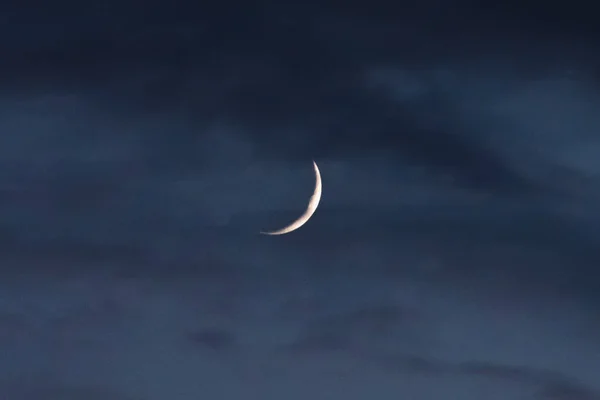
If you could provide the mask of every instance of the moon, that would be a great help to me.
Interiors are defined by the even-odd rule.
[[[301,227],[312,217],[316,210],[319,204],[321,198],[322,190],[322,182],[320,172],[316,162],[313,161],[313,163],[316,180],[314,191],[309,201],[307,208],[303,214],[297,219],[285,227],[281,229],[274,231],[264,232],[260,232],[261,234],[268,235],[281,235],[289,233],[295,231]]]

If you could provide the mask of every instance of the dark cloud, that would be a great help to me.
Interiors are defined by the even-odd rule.
[[[0,389],[16,398],[34,398],[41,391],[67,398],[81,396],[185,399],[200,392],[248,396],[247,381],[257,393],[299,394],[325,387],[340,395],[347,387],[325,377],[345,373],[353,393],[377,398],[377,390],[433,397],[455,393],[463,398],[488,398],[490,393],[519,393],[519,398],[598,398],[594,372],[598,367],[594,311],[598,303],[598,131],[598,28],[593,13],[575,3],[555,5],[529,1],[480,5],[470,1],[376,2],[343,4],[262,1],[258,3],[182,3],[177,7],[160,1],[2,3],[0,9],[0,147],[0,283],[0,346],[15,363],[1,366]],[[310,166],[312,158],[320,164],[325,189],[320,209],[303,229],[288,236],[266,239],[255,233],[295,217],[313,184]]]

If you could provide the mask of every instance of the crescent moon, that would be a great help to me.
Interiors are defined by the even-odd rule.
[[[307,208],[303,214],[296,220],[285,227],[281,229],[275,231],[265,232],[260,232],[261,234],[268,235],[281,235],[289,233],[295,231],[301,227],[312,217],[316,210],[319,204],[321,198],[322,190],[322,182],[320,172],[316,162],[313,161],[314,170],[316,178],[316,182],[315,186],[314,191],[309,201]]]

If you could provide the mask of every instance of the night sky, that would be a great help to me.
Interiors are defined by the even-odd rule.
[[[600,27],[593,2],[514,1],[485,4],[473,1],[371,2],[230,1],[209,3],[123,0],[92,3],[30,0],[0,3],[0,354],[0,400],[369,399],[460,400],[600,400],[599,290],[600,240]],[[312,159],[318,163],[324,181],[319,209],[305,226],[284,236],[262,236],[259,231],[279,229],[302,214],[314,185]]]

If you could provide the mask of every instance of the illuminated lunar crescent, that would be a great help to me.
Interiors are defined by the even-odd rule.
[[[279,230],[268,232],[260,232],[261,234],[270,235],[281,235],[289,233],[298,229],[304,225],[312,216],[315,212],[319,204],[321,196],[322,190],[322,184],[320,172],[317,165],[313,160],[313,164],[316,178],[316,182],[313,194],[310,199],[307,208],[303,214],[297,219],[293,222],[287,226]]]

